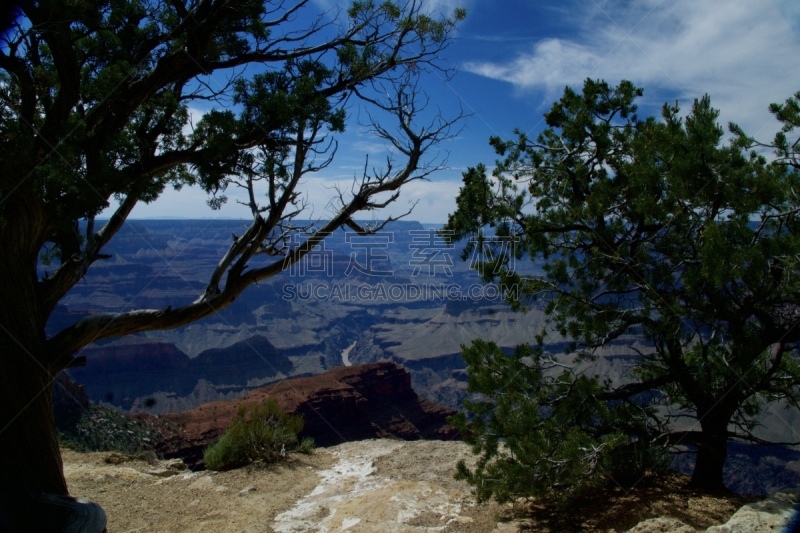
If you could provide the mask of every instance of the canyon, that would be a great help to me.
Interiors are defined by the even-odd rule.
[[[232,401],[288,378],[309,378],[337,368],[381,362],[400,364],[409,374],[411,387],[424,399],[456,410],[467,396],[465,367],[460,347],[479,337],[493,341],[506,350],[532,339],[545,322],[542,310],[532,305],[526,312],[512,312],[503,301],[503,287],[485,286],[470,254],[461,260],[465,243],[448,243],[433,226],[399,220],[373,236],[363,237],[342,230],[330,236],[300,264],[249,289],[229,307],[201,321],[182,328],[102,341],[83,350],[87,365],[69,370],[91,400],[137,414],[154,416],[193,410],[209,402]],[[98,262],[53,313],[49,327],[52,332],[93,312],[113,312],[133,308],[156,308],[190,302],[203,292],[211,271],[245,222],[233,220],[139,220],[128,223],[108,246],[109,258]],[[800,480],[800,453],[789,447],[766,448],[756,445],[732,446],[728,482],[744,493],[772,492]],[[642,347],[640,338],[620,338],[591,363],[580,368],[620,385]],[[769,405],[762,418],[761,436],[784,441],[796,440],[793,428],[800,427],[798,413]],[[567,346],[563,339],[551,334],[545,341],[550,352],[559,354]],[[515,268],[523,275],[537,274],[537,266],[520,259]],[[681,460],[676,465],[687,471],[692,465]]]

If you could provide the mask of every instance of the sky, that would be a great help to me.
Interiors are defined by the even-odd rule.
[[[432,104],[447,114],[462,109],[469,114],[457,136],[439,146],[434,156],[447,161],[443,168],[430,176],[429,180],[408,183],[397,202],[373,216],[378,219],[405,212],[416,203],[408,219],[440,225],[453,210],[464,170],[481,162],[492,168],[496,157],[487,140],[493,135],[511,139],[516,128],[534,135],[543,129],[542,116],[560,96],[566,85],[579,89],[586,78],[603,79],[613,85],[626,78],[645,90],[639,102],[640,116],[658,115],[664,102],[678,102],[684,112],[690,108],[693,100],[709,93],[713,106],[720,110],[720,123],[737,122],[749,135],[768,142],[780,127],[768,111],[770,102],[781,102],[800,90],[800,3],[796,0],[552,0],[423,0],[428,10],[452,12],[455,7],[467,8],[467,18],[459,25],[454,41],[442,56],[443,63],[457,71],[450,80],[433,73],[422,84]],[[330,214],[328,203],[336,185],[346,190],[363,169],[367,155],[371,165],[386,158],[386,147],[356,123],[357,110],[351,110],[352,119],[340,141],[338,155],[331,165],[306,181],[304,193],[310,208],[305,219],[326,219]],[[208,208],[203,191],[185,188],[179,192],[168,190],[154,204],[137,206],[130,218],[247,218],[248,210],[235,202],[235,196],[218,212]],[[314,6],[323,11],[343,3],[332,0],[314,0]]]

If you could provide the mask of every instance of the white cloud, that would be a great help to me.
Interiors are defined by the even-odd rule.
[[[521,89],[536,88],[543,86],[550,90],[560,90],[566,85],[576,85],[586,78],[586,73],[592,70],[597,60],[596,55],[587,47],[571,42],[558,39],[546,39],[536,43],[531,54],[520,56],[509,63],[504,64],[482,63],[467,63],[464,68],[468,71],[490,78],[507,81]]]
[[[423,12],[438,15],[451,16],[457,8],[464,8],[468,9],[473,4],[474,0],[416,0]],[[349,7],[350,2],[343,2],[335,0],[313,0],[313,3],[323,10],[332,14]],[[397,4],[403,7],[406,3],[401,1]]]
[[[393,215],[398,215],[408,210],[411,203],[417,202],[413,212],[408,218],[425,223],[446,223],[447,214],[455,211],[456,207],[455,201],[461,184],[461,180],[446,180],[434,178],[430,181],[414,181],[404,186],[397,204],[392,207]]]
[[[431,181],[418,180],[408,183],[402,187],[400,197],[387,207],[373,213],[363,212],[355,217],[360,218],[369,218],[373,216],[377,219],[382,220],[390,216],[398,217],[414,207],[408,219],[431,223],[444,223],[448,213],[455,211],[455,200],[462,182],[435,178]],[[309,204],[309,210],[301,218],[327,219],[334,215],[340,204],[332,200],[337,195],[336,186],[343,192],[345,200],[349,200],[353,179],[330,180],[330,178],[312,177],[304,182],[305,198]],[[388,192],[385,198],[376,198],[378,202],[389,198]]]
[[[248,208],[237,203],[235,199],[246,200],[241,192],[235,188],[230,188],[226,194],[230,199],[218,210],[213,210],[207,205],[208,195],[199,186],[185,186],[179,192],[168,186],[158,199],[150,204],[138,203],[132,212],[129,218],[134,219],[169,219],[173,218],[196,219],[212,219],[249,218],[250,214]],[[119,203],[112,200],[111,206],[99,216],[103,218],[111,216]]]
[[[187,110],[188,110],[189,119],[182,129],[182,133],[186,136],[191,135],[199,122],[207,112],[207,110],[200,109],[196,107],[189,106]]]
[[[450,16],[454,13],[456,9],[463,8],[469,10],[470,5],[472,4],[472,0],[422,0],[423,9],[429,13],[442,14],[440,15]]]
[[[680,99],[684,110],[693,99],[709,93],[716,108],[721,108],[721,121],[736,120],[751,134],[771,134],[775,127],[767,110],[769,102],[782,101],[800,88],[800,40],[796,31],[800,11],[796,2],[769,0],[730,0],[722,4],[713,0],[675,0],[671,2],[646,0],[633,3],[610,2],[592,9],[572,9],[569,16],[576,16],[573,39],[545,38],[533,44],[530,51],[503,63],[472,62],[465,65],[464,70],[490,78],[510,81],[519,91],[544,90],[548,103],[559,95],[565,85],[579,86],[585,78],[604,78],[612,84],[626,78],[645,88],[645,97]]]
[[[349,146],[349,151],[358,155],[362,158],[367,154],[384,154],[388,153],[390,149],[387,142],[375,141],[368,141],[363,140],[354,142]]]
[[[198,187],[184,187],[180,192],[168,187],[156,202],[149,204],[140,203],[133,210],[130,219],[169,219],[174,218],[197,219],[248,219],[250,215],[249,209],[236,201],[247,201],[244,191],[236,187],[230,187],[226,193],[230,200],[219,210],[213,210],[205,203],[209,196]],[[447,214],[455,211],[455,199],[461,185],[460,180],[445,180],[434,177],[432,181],[413,181],[403,186],[400,197],[386,208],[374,213],[363,212],[357,218],[373,217],[382,220],[390,216],[400,216],[417,203],[408,219],[431,223],[445,223]],[[306,209],[298,218],[328,220],[341,205],[336,199],[340,190],[347,201],[352,197],[353,176],[308,176],[301,184],[301,195],[306,204]],[[100,218],[110,217],[118,203],[113,201],[111,206],[101,214]],[[376,200],[381,201],[388,198],[388,194]],[[262,197],[263,191],[259,191],[257,196]]]

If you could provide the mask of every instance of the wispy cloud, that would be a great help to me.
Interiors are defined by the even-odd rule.
[[[350,151],[357,154],[384,154],[388,152],[388,148],[387,143],[378,141],[370,141],[362,140],[353,142],[350,147]]]
[[[453,14],[456,9],[463,8],[468,10],[473,1],[474,0],[422,0],[422,6],[427,12],[449,16]]]
[[[470,62],[463,65],[464,70],[486,77],[511,82],[519,91],[544,90],[548,102],[557,97],[566,85],[579,86],[586,77],[603,78],[614,84],[622,79],[629,79],[645,88],[646,94],[664,99],[666,95],[686,101],[709,93],[716,107],[722,110],[722,120],[736,120],[754,135],[770,120],[766,107],[771,101],[781,101],[800,89],[800,39],[797,34],[800,12],[796,2],[769,0],[730,0],[722,4],[713,0],[644,0],[635,2],[581,3],[569,11],[573,18],[573,38],[544,37],[531,45],[531,50],[505,62]]]
[[[461,8],[468,8],[473,4],[474,0],[416,0],[422,11],[426,13],[449,16],[453,14],[456,9]],[[343,7],[348,7],[350,3],[333,0],[313,0],[314,4],[326,11],[335,11]],[[402,6],[406,3],[401,1],[398,4]]]

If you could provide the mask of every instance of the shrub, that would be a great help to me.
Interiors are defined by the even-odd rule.
[[[91,404],[83,410],[76,422],[66,425],[59,430],[59,441],[62,446],[81,452],[114,451],[130,454],[151,448],[161,437],[160,431],[145,424],[141,421],[113,407],[97,404]]]
[[[608,385],[584,375],[577,375],[562,365],[540,358],[541,354],[527,345],[518,346],[514,354],[506,354],[493,343],[477,340],[463,351],[469,377],[468,390],[477,395],[463,404],[471,419],[464,412],[450,418],[450,422],[457,427],[478,458],[475,468],[469,468],[463,460],[458,463],[456,478],[465,480],[472,485],[479,502],[493,497],[501,503],[521,497],[544,497],[559,503],[566,503],[579,497],[589,490],[608,484],[636,484],[646,471],[662,466],[660,448],[653,445],[653,430],[646,425],[651,413],[645,406],[630,402],[615,401],[608,398]]]
[[[240,467],[259,461],[269,464],[282,460],[288,452],[310,453],[314,447],[313,439],[306,438],[298,442],[297,436],[305,424],[301,416],[286,414],[280,407],[275,399],[271,398],[264,402],[241,406],[231,426],[216,443],[208,447],[204,452],[204,460],[207,468],[214,470],[225,470]]]

